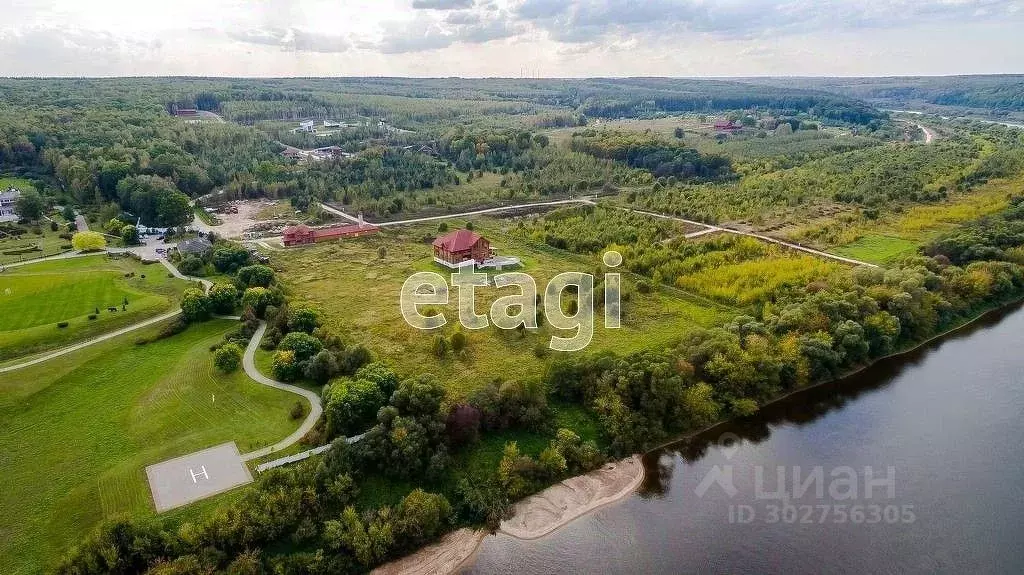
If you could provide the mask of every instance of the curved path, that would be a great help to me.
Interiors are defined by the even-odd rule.
[[[297,430],[284,439],[273,445],[241,456],[243,461],[249,461],[263,457],[272,453],[286,449],[299,441],[312,430],[322,414],[322,408],[319,395],[309,390],[273,380],[263,375],[257,368],[255,364],[255,353],[267,329],[267,323],[261,320],[259,326],[249,343],[245,351],[242,364],[247,375],[255,381],[261,384],[302,396],[309,401],[311,408],[305,420]]]
[[[128,326],[46,354],[25,362],[0,368],[0,373],[4,373],[14,371],[42,363],[102,342],[175,317],[181,313],[181,308],[139,322]],[[200,282],[207,292],[212,286],[212,282],[204,279],[183,275],[175,266],[165,259],[160,258],[160,261],[176,278],[191,282]],[[55,256],[16,265],[22,265],[55,259],[61,259],[97,255],[92,253],[63,256]],[[219,319],[240,319],[236,316],[222,316],[214,315]],[[14,263],[7,267],[15,267]]]

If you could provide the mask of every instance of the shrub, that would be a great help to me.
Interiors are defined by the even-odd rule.
[[[298,420],[303,418],[306,413],[306,409],[304,403],[301,401],[296,401],[290,411],[289,415],[292,420]]]
[[[306,306],[299,306],[289,309],[287,320],[287,326],[289,331],[297,331],[312,334],[320,324],[319,313],[317,310]]]
[[[250,259],[250,253],[243,247],[235,245],[228,245],[215,249],[212,256],[214,267],[219,271],[225,273],[233,273],[249,263]]]
[[[88,320],[96,320],[98,316],[96,315],[98,314],[89,314],[87,317]]]
[[[243,350],[240,346],[234,343],[230,343],[220,346],[214,353],[214,365],[223,373],[231,373],[238,369],[242,359]]]
[[[59,322],[57,325],[58,328],[66,328],[69,326],[69,322],[65,321],[61,321],[63,322]]]
[[[282,381],[293,381],[301,375],[302,365],[296,361],[295,353],[291,351],[277,351],[273,357],[272,372],[275,378]]]
[[[239,268],[236,276],[242,287],[262,287],[267,288],[273,283],[275,278],[273,270],[268,266],[256,264],[258,265],[250,265]]]
[[[321,384],[325,383],[338,373],[338,364],[334,355],[328,349],[322,349],[308,361],[304,369],[304,375],[311,380]]]
[[[211,309],[211,303],[210,299],[202,290],[194,288],[189,288],[184,291],[182,302],[181,304],[183,317],[187,320],[191,322],[203,321],[209,317]]]
[[[242,304],[243,308],[251,308],[258,317],[264,317],[267,307],[274,304],[277,299],[274,293],[267,289],[262,287],[251,287],[245,290],[242,299]]]
[[[238,294],[236,289],[233,285],[227,284],[216,284],[210,289],[208,297],[209,297],[212,311],[219,314],[230,314],[234,309]]]
[[[433,338],[432,347],[432,353],[438,358],[444,358],[448,351],[449,347],[448,340],[444,336],[439,334]]]
[[[277,348],[281,350],[294,352],[296,361],[304,361],[309,359],[322,350],[322,342],[316,338],[308,334],[301,332],[293,332],[286,335],[281,341]]]
[[[462,331],[458,331],[453,333],[450,339],[451,348],[454,352],[458,352],[463,350],[466,346],[467,342],[467,337]]]
[[[323,395],[328,437],[359,434],[372,424],[380,408],[386,403],[387,399],[380,389],[375,383],[365,380],[340,380],[326,387]]]
[[[103,250],[106,246],[106,239],[101,233],[92,231],[76,232],[72,237],[72,244],[74,248],[79,251],[96,251]]]
[[[202,259],[194,255],[190,254],[184,256],[178,264],[179,271],[183,274],[192,276],[204,274],[205,263]]]

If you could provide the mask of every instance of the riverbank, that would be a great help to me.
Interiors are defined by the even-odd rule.
[[[645,479],[644,465],[639,454],[607,465],[586,474],[570,478],[516,503],[511,518],[502,522],[499,531],[519,539],[536,539],[546,535],[584,515],[623,499],[634,492]],[[446,535],[439,541],[412,554],[374,569],[372,575],[435,575],[455,573],[471,562],[487,534],[485,531],[463,528]]]
[[[512,517],[501,523],[500,530],[508,535],[521,539],[535,539],[543,536],[594,510],[617,501],[630,494],[642,483],[645,474],[640,455],[635,456],[605,465],[601,468],[586,474],[568,479],[514,504]]]
[[[586,474],[568,479],[514,504],[512,518],[501,523],[500,532],[522,541],[541,538],[591,512],[624,499],[635,491],[643,482],[645,475],[642,455],[633,456]],[[471,564],[484,540],[486,533],[465,528],[448,534],[440,541],[413,554],[380,567],[372,572],[378,575],[419,575],[428,573],[445,574],[455,573]],[[883,361],[910,354],[968,327],[993,314],[1005,313],[1022,304],[1024,296],[987,309],[927,339],[850,370],[839,377],[793,390],[761,405],[764,408],[813,389],[839,383]],[[728,417],[704,428],[681,435],[644,453],[651,453],[709,432],[736,420]]]

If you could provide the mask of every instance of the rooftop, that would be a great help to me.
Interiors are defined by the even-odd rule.
[[[441,248],[449,252],[456,252],[471,249],[482,237],[472,231],[464,229],[453,231],[434,239],[433,246]]]

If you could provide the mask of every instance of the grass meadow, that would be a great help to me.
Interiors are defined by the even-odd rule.
[[[546,324],[535,330],[507,331],[490,326],[480,330],[463,330],[469,340],[463,353],[437,359],[430,348],[436,333],[451,336],[457,329],[457,290],[451,285],[449,306],[434,306],[445,314],[449,323],[436,331],[421,331],[406,325],[399,308],[400,290],[406,278],[417,271],[435,271],[448,279],[450,271],[433,262],[430,241],[438,234],[435,224],[388,229],[374,236],[275,252],[272,259],[293,303],[309,302],[323,310],[325,323],[336,332],[371,349],[377,358],[392,363],[402,377],[431,371],[449,386],[449,393],[456,398],[495,378],[528,378],[541,376],[547,359],[534,354],[537,347],[546,348],[553,331]],[[666,346],[692,328],[714,325],[728,315],[728,309],[682,291],[666,288],[643,295],[629,288],[632,280],[625,274],[625,291],[632,291],[630,300],[624,303],[621,329],[604,329],[602,312],[597,311],[592,343],[580,354],[606,350],[624,353]],[[579,256],[544,246],[532,245],[503,233],[501,220],[482,218],[475,220],[477,231],[488,237],[499,254],[520,257],[525,265],[520,270],[534,277],[540,294],[551,277],[565,271],[594,272],[600,265],[599,256]],[[496,298],[518,292],[514,288],[477,288],[476,293],[476,313],[485,313]],[[387,254],[380,259],[378,249],[383,247]]]
[[[120,514],[145,515],[154,513],[144,469],[148,465],[234,439],[243,453],[280,441],[299,425],[288,416],[296,396],[256,384],[241,371],[225,376],[214,370],[208,348],[235,326],[234,322],[219,320],[197,325],[176,336],[141,346],[133,344],[137,338],[157,332],[157,326],[80,350],[58,360],[0,375],[0,467],[5,471],[5,485],[0,494],[0,563],[5,574],[17,575],[42,572],[59,558],[69,542],[77,541],[100,520]],[[172,512],[174,518],[187,519],[207,506],[201,504]]]
[[[187,282],[169,277],[166,269],[159,265],[144,265],[132,258],[112,258],[101,255],[50,261],[10,268],[0,273],[0,362],[56,348],[116,329],[169,310],[175,306]],[[68,322],[68,327],[58,328],[58,322]],[[87,319],[99,309],[96,319]],[[108,307],[114,307],[118,311],[110,312]],[[127,298],[128,304],[121,309]]]

